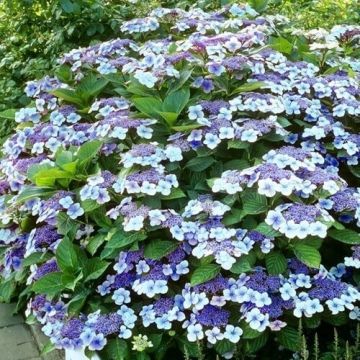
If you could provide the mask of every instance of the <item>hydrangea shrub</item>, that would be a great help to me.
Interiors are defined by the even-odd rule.
[[[328,32],[292,30],[286,19],[276,16],[261,16],[248,5],[231,5],[211,14],[195,8],[188,11],[160,8],[151,12],[148,17],[124,22],[121,27],[121,38],[72,51],[63,56],[58,76],[28,83],[25,93],[33,98],[32,105],[16,112],[17,132],[4,143],[1,165],[1,281],[0,292],[2,300],[8,301],[16,294],[19,308],[26,304],[29,321],[39,320],[53,347],[98,353],[105,359],[163,359],[170,354],[176,358],[228,358],[255,353],[268,343],[294,351],[299,349],[297,330],[300,319],[304,328],[346,324],[350,326],[359,320],[360,218],[360,193],[356,187],[360,176],[359,93],[359,27],[338,26]]]

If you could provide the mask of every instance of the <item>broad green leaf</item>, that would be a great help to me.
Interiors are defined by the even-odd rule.
[[[112,235],[101,254],[101,258],[103,259],[107,257],[112,254],[114,250],[117,250],[123,248],[132,244],[139,241],[143,241],[147,237],[145,233],[139,232],[135,232],[129,233],[119,229]]]
[[[54,344],[50,341],[49,341],[42,347],[41,352],[41,354],[39,355],[43,356],[51,352],[56,348]]]
[[[162,107],[162,102],[159,100],[155,98],[151,97],[133,97],[132,101],[135,107],[142,113],[149,116],[150,117],[159,118],[158,114],[163,110]]]
[[[10,278],[4,281],[5,282],[0,283],[0,301],[8,303],[11,300],[12,296],[13,295],[16,288],[16,283],[14,279],[12,278]]]
[[[170,200],[182,198],[187,196],[185,194],[181,189],[177,188],[173,188],[170,194],[165,196],[161,196],[161,199],[164,200]]]
[[[356,245],[360,244],[360,234],[352,230],[348,229],[339,230],[337,229],[330,229],[328,232],[328,236],[336,240],[347,244],[351,244]]]
[[[17,203],[25,202],[31,199],[39,197],[49,196],[53,194],[55,190],[49,187],[41,187],[29,186],[25,186],[17,197],[16,200]]]
[[[196,157],[188,161],[185,167],[192,171],[196,172],[200,172],[205,170],[212,165],[215,161],[216,160],[212,157],[208,156],[203,156],[205,157]]]
[[[85,213],[90,212],[100,207],[101,205],[102,204],[98,204],[97,201],[89,199],[86,200],[81,202],[81,206],[85,212]]]
[[[34,181],[37,186],[53,186],[58,179],[72,179],[74,175],[70,173],[57,168],[53,168],[51,169],[45,170],[41,170],[34,175]]]
[[[92,140],[94,141],[86,142],[85,144],[81,145],[76,155],[77,159],[81,162],[83,162],[91,160],[97,155],[101,148],[103,144],[101,141],[97,140]]]
[[[276,237],[281,235],[281,233],[272,228],[272,227],[264,222],[258,225],[255,230],[261,233],[266,236],[271,238]]]
[[[110,340],[105,348],[105,352],[108,359],[117,360],[123,360],[128,359],[128,353],[129,353],[126,341],[121,339],[116,338],[118,339],[112,339]]]
[[[294,246],[294,253],[297,258],[306,265],[313,268],[319,268],[321,261],[321,256],[318,250],[315,248],[311,246],[299,243]]]
[[[99,247],[105,242],[106,235],[104,234],[99,233],[94,236],[90,237],[87,242],[86,248],[91,255],[94,255]]]
[[[157,260],[169,254],[175,250],[178,246],[178,243],[173,241],[166,240],[162,240],[158,239],[160,240],[154,240],[149,243],[145,248],[144,253],[145,257]]]
[[[236,88],[232,93],[233,94],[245,92],[250,92],[259,89],[265,85],[267,85],[263,82],[256,81],[254,82],[249,82],[242,85]]]
[[[87,260],[85,264],[84,275],[84,281],[96,280],[97,279],[104,273],[110,264],[110,263],[105,261],[98,258],[92,258],[88,260]]]
[[[297,351],[299,350],[301,345],[299,331],[295,329],[288,326],[287,326],[277,333],[277,338],[279,343],[284,347],[292,351]]]
[[[270,37],[270,41],[269,42],[271,47],[276,50],[282,53],[289,54],[290,54],[293,48],[293,45],[286,39],[282,37]]]
[[[0,118],[3,118],[13,120],[15,119],[15,115],[17,111],[16,109],[6,109],[8,110],[1,111],[0,114]]]
[[[190,124],[188,125],[184,125],[174,126],[173,125],[172,130],[179,132],[186,132],[202,127],[202,125],[198,124]]]
[[[264,332],[259,336],[254,339],[247,341],[246,348],[248,353],[254,353],[256,352],[264,346],[265,346],[267,342],[269,337],[269,333],[268,332]]]
[[[60,269],[64,272],[74,272],[78,270],[79,264],[77,257],[77,252],[76,254],[75,248],[73,244],[69,239],[65,237],[59,244],[56,250],[56,255],[57,263]]]
[[[191,277],[191,278],[190,282],[192,286],[198,285],[208,281],[214,278],[219,274],[220,270],[220,266],[216,264],[205,264],[195,269]]]
[[[162,111],[167,112],[175,113],[178,115],[180,114],[187,104],[190,98],[190,92],[189,88],[183,88],[181,89],[173,92],[167,96],[164,100],[162,107]]]
[[[247,255],[242,255],[233,265],[229,271],[236,274],[240,274],[245,273],[251,271],[256,260],[256,255],[253,253],[255,252],[251,252]]]
[[[68,89],[64,89],[60,88],[61,89],[58,89],[50,91],[50,93],[59,98],[66,101],[67,102],[78,105],[81,107],[85,106],[84,105],[82,98],[73,90]]]
[[[167,112],[161,111],[157,113],[165,120],[167,124],[172,125],[175,123],[178,117],[178,114],[173,112]]]
[[[91,292],[91,288],[84,288],[86,289],[82,289],[78,292],[76,292],[76,290],[71,299],[67,304],[67,310],[70,315],[78,315],[80,312],[86,301],[88,296]]]
[[[76,232],[78,227],[78,223],[70,218],[67,214],[63,212],[59,212],[57,216],[57,232],[62,235],[68,235],[71,239],[75,234]]]
[[[62,277],[62,273],[60,272],[54,272],[44,276],[38,280],[32,285],[32,289],[35,293],[40,294],[45,294],[51,296],[53,296],[57,294],[61,291],[63,290]]]
[[[265,196],[259,194],[253,190],[252,191],[248,191],[242,194],[241,199],[242,197],[242,204],[243,211],[247,214],[253,215],[262,213],[266,211],[267,209],[267,200]]]
[[[265,259],[266,266],[267,270],[270,275],[276,275],[281,274],[286,270],[287,266],[287,261],[285,257],[281,252],[277,251],[271,251],[270,253],[266,254]]]
[[[98,78],[94,74],[90,74],[81,80],[76,90],[76,94],[82,98],[86,103],[92,98],[96,97],[107,85],[109,82],[107,79],[103,78]]]
[[[235,345],[235,344],[226,339],[225,339],[218,341],[215,345],[215,349],[218,354],[223,355],[227,353],[231,353],[234,351]]]
[[[228,149],[245,149],[249,148],[250,144],[250,143],[238,140],[232,140],[228,141]]]

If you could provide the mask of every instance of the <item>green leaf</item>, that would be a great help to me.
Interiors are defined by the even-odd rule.
[[[101,258],[103,259],[107,257],[112,254],[113,251],[116,250],[123,248],[132,244],[136,242],[144,240],[147,237],[145,233],[139,232],[129,233],[124,231],[120,229],[121,230],[116,230],[116,231],[111,237],[101,254]]]
[[[81,162],[85,162],[91,160],[97,155],[101,148],[103,144],[102,142],[98,140],[94,140],[94,141],[87,142],[81,146],[77,152],[76,156],[79,161]]]
[[[40,294],[45,294],[51,296],[53,296],[57,294],[63,290],[62,277],[63,274],[60,272],[54,272],[44,276],[38,280],[32,285],[32,289],[35,293]]]
[[[31,199],[39,197],[48,196],[52,195],[54,193],[54,189],[53,189],[49,187],[41,187],[29,186],[25,186],[19,194],[16,199],[17,204],[18,203],[25,202]]]
[[[59,212],[57,216],[57,232],[62,235],[67,235],[71,238],[74,237],[78,227],[78,223],[70,218],[67,214],[63,212]]]
[[[85,264],[84,273],[84,281],[96,280],[97,279],[104,273],[110,264],[110,263],[100,259],[101,258],[92,258],[88,260],[87,260]]]
[[[99,233],[89,238],[87,242],[86,248],[91,255],[94,255],[100,246],[104,243],[106,236],[107,235]]]
[[[48,260],[53,256],[48,253],[38,252],[36,252],[29,255],[29,256],[23,259],[22,264],[23,267],[29,266],[35,264],[39,264],[37,263],[42,262]]]
[[[187,104],[190,98],[190,92],[189,88],[182,88],[182,89],[175,91],[174,91],[165,98],[162,106],[162,110],[165,112],[177,113],[175,114],[179,115],[180,114]]]
[[[157,113],[165,120],[167,124],[172,125],[175,123],[178,117],[178,114],[173,112],[167,112],[161,111]]]
[[[205,264],[195,269],[191,277],[191,282],[190,280],[191,286],[193,286],[198,285],[208,281],[214,278],[219,274],[220,270],[220,266],[216,264]]]
[[[185,168],[187,168],[192,171],[196,172],[200,172],[205,170],[211,166],[215,161],[216,160],[212,157],[208,156],[203,156],[205,157],[196,157],[187,162],[187,163],[185,166]]]
[[[6,109],[8,110],[1,111],[0,114],[0,118],[4,118],[6,119],[13,120],[15,119],[15,115],[17,111],[16,109]]]
[[[77,258],[77,254],[74,246],[71,241],[67,238],[65,237],[59,244],[56,250],[56,255],[57,263],[60,269],[64,272],[74,272],[78,269],[79,263]]]
[[[53,186],[58,179],[72,179],[74,175],[70,173],[57,168],[53,168],[51,169],[41,170],[37,172],[34,176],[34,181],[37,186]]]
[[[165,196],[161,196],[161,199],[164,200],[170,200],[182,198],[187,196],[185,194],[181,189],[177,188],[173,188],[170,194]]]
[[[243,210],[246,214],[253,215],[262,213],[267,211],[267,200],[265,196],[261,195],[254,191],[248,191],[244,193],[243,193],[241,197],[242,198]]]
[[[102,204],[98,204],[97,201],[89,199],[88,199],[84,201],[81,201],[81,206],[83,209],[85,213],[90,212],[100,207],[101,205]]]
[[[264,222],[258,225],[255,230],[270,238],[276,237],[281,235],[281,233],[272,228],[272,227]]]
[[[105,348],[105,352],[108,359],[117,360],[124,360],[128,358],[128,353],[129,353],[126,341],[125,341],[121,339],[110,339],[108,343]]]
[[[266,85],[264,82],[256,81],[254,82],[249,82],[242,85],[236,88],[232,93],[232,95],[238,93],[246,92],[250,92],[258,89]]]
[[[107,79],[103,78],[99,78],[95,75],[94,74],[90,74],[81,80],[78,86],[77,85],[76,93],[87,103],[90,99],[95,97],[106,87],[109,82]]]
[[[91,292],[91,289],[87,288],[86,288],[74,293],[70,300],[67,304],[67,310],[70,315],[78,315],[80,312],[86,301],[88,296]]]
[[[237,274],[240,274],[245,273],[251,271],[256,260],[256,256],[254,252],[251,252],[247,255],[243,255],[235,262],[230,270],[230,272]]]
[[[14,292],[16,288],[16,283],[14,279],[12,278],[10,278],[8,279],[2,283],[0,283],[0,301],[8,303],[11,299]]]
[[[276,275],[281,274],[286,270],[287,266],[287,261],[285,257],[281,252],[277,251],[272,251],[265,256],[265,261],[267,270],[270,275]]]
[[[321,256],[318,250],[315,248],[311,246],[299,243],[294,246],[294,253],[297,258],[306,265],[313,268],[319,268],[321,261]]]
[[[75,104],[81,107],[85,106],[84,105],[83,101],[79,95],[73,90],[67,89],[60,89],[62,88],[50,91],[50,95],[51,94],[57,97],[70,103]]]
[[[178,247],[178,243],[177,243],[173,241],[166,240],[162,240],[158,239],[159,240],[154,240],[149,243],[145,248],[144,253],[145,257],[157,260],[169,254],[175,250]]]
[[[238,140],[232,140],[228,141],[228,149],[245,149],[249,148],[250,144],[250,143]]]
[[[269,42],[271,47],[276,50],[282,53],[289,54],[292,52],[293,46],[288,40],[282,37],[270,37],[270,41]]]
[[[287,326],[277,333],[277,338],[279,343],[284,347],[292,351],[298,351],[300,348],[300,338],[298,330],[295,329],[288,326]]]
[[[330,229],[328,232],[328,236],[334,239],[343,243],[349,244],[356,245],[360,244],[360,234],[352,230],[348,229],[339,230],[337,229]]]
[[[231,353],[234,351],[235,345],[228,340],[226,339],[225,339],[218,341],[215,345],[215,349],[218,354],[223,355],[227,353]]]
[[[41,354],[39,355],[43,356],[53,351],[54,349],[55,351],[55,345],[50,341],[48,341],[43,347],[41,350]]]
[[[158,114],[162,111],[162,102],[159,100],[155,98],[151,97],[133,97],[132,101],[135,107],[142,113],[149,116],[150,117],[159,118]]]

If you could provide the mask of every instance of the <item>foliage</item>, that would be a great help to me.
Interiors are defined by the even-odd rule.
[[[297,327],[301,318],[304,334],[315,329],[320,335],[331,326],[351,330],[359,319],[360,219],[359,167],[360,147],[359,27],[343,26],[322,32],[294,31],[282,16],[261,15],[249,5],[233,5],[214,12],[158,8],[145,17],[122,22],[120,38],[72,50],[60,59],[56,75],[28,82],[25,90],[30,102],[27,107],[2,114],[18,124],[15,134],[4,143],[1,165],[0,294],[2,301],[18,300],[18,308],[28,305],[29,321],[39,320],[52,345],[89,353],[96,351],[106,359],[164,359],[168,357],[208,359],[253,356],[280,347],[284,356],[305,348]]]

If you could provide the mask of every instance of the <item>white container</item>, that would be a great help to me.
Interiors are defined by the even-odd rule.
[[[94,355],[90,358],[88,358],[85,354],[84,349],[81,349],[77,350],[65,350],[65,360],[101,360],[98,355]]]

